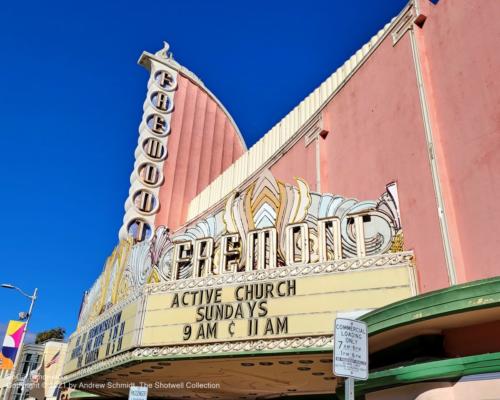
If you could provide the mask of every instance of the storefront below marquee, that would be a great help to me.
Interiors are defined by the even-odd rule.
[[[84,295],[76,331],[70,336],[62,379],[75,396],[126,397],[131,384],[147,384],[151,398],[202,399],[342,398],[343,380],[332,375],[333,323],[336,317],[359,318],[369,324],[370,379],[356,384],[356,393],[362,400],[411,399],[467,399],[477,393],[495,399],[500,371],[500,307],[498,271],[500,219],[491,211],[498,209],[499,185],[495,172],[500,164],[496,144],[498,91],[492,87],[498,72],[492,37],[498,37],[498,24],[493,23],[499,5],[493,0],[478,2],[413,0],[388,24],[247,151],[236,123],[198,77],[174,60],[167,45],[155,54],[144,52],[138,63],[150,72],[126,209],[117,245],[93,286]]]
[[[403,300],[369,313],[359,318],[369,324],[370,372],[368,381],[356,382],[356,394],[367,400],[397,399],[402,400],[449,400],[490,399],[498,398],[500,391],[500,278],[492,278],[459,285]],[[338,396],[342,399],[343,387],[339,387]]]

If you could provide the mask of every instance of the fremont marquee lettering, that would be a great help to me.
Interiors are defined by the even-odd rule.
[[[204,238],[175,242],[174,247],[171,280],[179,280],[179,271],[193,264],[192,278],[206,277],[210,275],[229,274],[237,272],[277,268],[277,251],[278,235],[275,227],[249,231],[246,238],[245,254],[242,254],[242,239],[238,233],[224,234],[217,243],[220,250],[220,266],[216,267],[214,263],[214,257],[216,245],[213,238]],[[285,241],[286,265],[290,266],[308,264],[312,262],[326,262],[342,259],[341,221],[337,216],[318,220],[317,226],[318,238],[318,246],[311,246],[308,224],[304,222],[288,225],[285,230]],[[363,258],[366,254],[364,236],[364,222],[370,218],[368,213],[348,215],[348,222],[355,225],[356,238],[363,238],[356,243],[357,256]],[[244,259],[244,269],[239,269]],[[328,235],[333,239],[327,240]]]
[[[222,288],[204,289],[175,293],[171,304],[171,308],[191,307],[196,305],[195,323],[183,325],[183,340],[217,339],[220,334],[219,321],[230,321],[227,329],[231,338],[235,333],[235,320],[246,320],[246,332],[248,337],[287,334],[289,329],[287,316],[280,316],[268,317],[268,299],[292,296],[296,295],[296,280],[285,280],[277,282],[257,283],[237,286],[234,290],[234,302],[222,302]]]

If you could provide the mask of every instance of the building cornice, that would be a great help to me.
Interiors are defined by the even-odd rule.
[[[415,324],[427,320],[454,314],[463,313],[491,307],[500,307],[500,276],[450,287],[403,300],[378,309],[367,314],[360,318],[368,324],[369,335],[373,336],[397,327]]]
[[[311,131],[307,127],[316,119],[330,101],[341,90],[384,40],[401,22],[407,18],[409,10],[415,7],[414,2],[410,1],[399,14],[387,24],[316,89],[311,93],[246,152],[190,202],[187,221],[192,221],[205,212],[216,208],[223,202],[227,195],[235,190],[243,190],[248,184],[252,177],[271,165],[296,143]]]

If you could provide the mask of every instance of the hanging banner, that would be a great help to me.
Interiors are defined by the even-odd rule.
[[[5,335],[1,352],[0,357],[0,369],[5,369],[9,370],[13,369],[14,364],[15,360],[24,332],[25,322],[10,320]]]

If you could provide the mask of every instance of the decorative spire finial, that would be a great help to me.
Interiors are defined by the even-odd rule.
[[[165,41],[164,42],[164,48],[155,53],[158,56],[162,58],[169,59],[173,58],[172,57],[172,53],[169,51],[170,47],[169,43]]]

